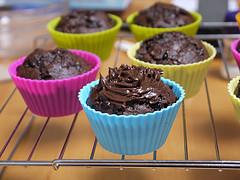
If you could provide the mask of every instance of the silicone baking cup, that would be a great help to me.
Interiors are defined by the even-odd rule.
[[[47,24],[47,28],[54,40],[58,47],[64,48],[67,49],[78,49],[88,51],[93,53],[97,55],[103,60],[107,59],[110,55],[115,40],[120,29],[122,24],[122,19],[117,16],[110,14],[109,13],[109,17],[115,21],[115,26],[107,30],[102,31],[94,33],[80,34],[76,34],[60,32],[55,30],[56,26],[57,26],[61,19],[61,17],[58,17],[52,20]]]
[[[240,40],[240,39],[238,39],[234,41],[231,45],[231,49],[235,58],[236,61],[239,68],[240,70],[240,54],[236,49],[237,45]]]
[[[184,100],[185,93],[182,87],[174,82],[163,78],[160,78],[163,82],[173,86],[172,90],[179,99],[173,104],[162,110],[151,113],[135,115],[119,115],[103,113],[92,108],[86,104],[86,101],[89,96],[92,87],[98,84],[98,80],[91,83],[81,89],[79,95],[79,99],[86,114],[88,118],[93,130],[101,146],[107,150],[114,153],[124,155],[137,155],[149,153],[154,151],[160,148],[165,142],[167,138],[173,123],[182,101]]]
[[[194,96],[198,92],[207,73],[210,65],[212,61],[216,55],[216,49],[211,45],[209,43],[203,42],[204,46],[206,47],[209,54],[209,58],[203,61],[197,63],[180,65],[169,65],[153,64],[142,61],[135,58],[136,52],[140,47],[141,43],[142,42],[137,42],[139,43],[134,44],[128,51],[127,53],[133,65],[139,66],[143,66],[151,68],[163,69],[164,72],[162,76],[166,78],[174,81],[179,84],[185,89],[186,93],[186,98],[189,98]]]
[[[160,33],[172,31],[179,31],[192,37],[194,37],[198,30],[200,24],[202,20],[202,16],[198,13],[194,12],[189,13],[194,17],[195,21],[193,23],[183,26],[179,27],[167,28],[158,28],[146,27],[135,24],[134,23],[134,19],[139,13],[140,12],[135,12],[128,16],[126,21],[128,25],[136,40],[137,41],[142,41],[147,39],[148,38]]]
[[[93,67],[93,69],[84,74],[73,77],[67,79],[51,80],[35,80],[27,79],[17,76],[17,67],[23,63],[26,57],[21,58],[16,61],[10,65],[9,70],[12,79],[32,113],[42,116],[53,117],[64,116],[79,112],[82,108],[77,98],[79,90],[88,83],[89,83],[95,80],[101,61],[99,57],[91,53],[78,50],[70,50],[70,51],[83,58]]]
[[[239,123],[240,123],[240,100],[234,93],[235,90],[240,79],[240,76],[237,77],[231,80],[228,84],[228,91],[230,95],[231,100],[235,110]]]

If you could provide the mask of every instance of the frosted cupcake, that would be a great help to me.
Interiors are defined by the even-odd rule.
[[[102,147],[111,152],[126,155],[136,155],[148,153],[156,150],[162,146],[165,142],[169,133],[175,118],[185,94],[183,89],[179,85],[172,81],[162,78],[161,79],[162,70],[150,68],[122,65],[118,68],[109,68],[109,73],[105,78],[101,77],[99,81],[95,81],[89,84],[82,89],[79,94],[79,99],[87,116],[97,138]]]
[[[129,49],[127,53],[129,57],[133,64],[137,66],[143,66],[153,68],[163,69],[164,72],[163,77],[174,81],[178,83],[185,89],[186,93],[186,98],[192,97],[198,92],[210,66],[211,62],[214,58],[216,54],[215,48],[209,44],[205,42],[201,42],[200,40],[194,39],[180,32],[166,32],[154,36],[142,42],[138,42]]]
[[[15,84],[30,110],[37,115],[51,117],[63,116],[79,112],[82,108],[77,99],[77,94],[79,90],[88,83],[95,80],[97,72],[100,66],[100,60],[95,54],[77,50],[70,50],[58,49],[47,51],[41,49],[37,49],[26,57],[21,58],[10,65],[9,72]]]
[[[179,31],[188,35],[192,37],[196,34],[200,23],[202,19],[201,15],[195,12],[190,13],[181,8],[178,7],[171,4],[157,3],[145,10],[139,12],[135,12],[128,16],[126,21],[128,24],[132,33],[134,34],[136,41],[141,41],[146,39],[154,35],[164,32],[175,31]]]
[[[62,17],[58,17],[49,22],[47,26],[48,31],[49,31],[58,47],[69,49],[76,49],[85,50],[93,53],[99,56],[103,60],[107,59],[110,55],[113,45],[113,44],[120,29],[122,24],[122,20],[117,16],[110,14],[109,15],[105,13],[100,11],[86,10],[76,10]]]

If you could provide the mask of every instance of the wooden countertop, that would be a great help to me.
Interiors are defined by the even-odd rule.
[[[232,180],[240,178],[240,171],[234,170],[224,170],[220,172],[216,169],[191,169],[187,171],[184,169],[160,168],[153,170],[150,168],[124,168],[122,171],[117,168],[60,167],[56,172],[52,167],[23,167],[15,166],[6,168],[2,178],[3,180],[12,179],[37,179],[60,179],[125,179],[187,179],[192,180],[213,179],[230,179]],[[228,81],[223,79],[220,74],[220,69],[222,65],[221,59],[215,59],[211,65],[210,69],[207,76],[207,81],[211,103],[212,111],[215,124],[220,155],[220,160],[240,160],[240,127],[228,94],[227,89]],[[204,82],[199,92],[195,97],[185,100],[187,139],[188,143],[188,155],[190,160],[217,160],[207,98]],[[46,160],[50,161],[58,158],[72,122],[74,115],[64,117],[50,119],[36,149],[31,160]],[[89,159],[94,140],[94,134],[83,110],[79,114],[70,138],[63,159]],[[181,107],[165,145],[157,151],[157,159],[162,160],[184,160],[184,142],[182,112]],[[26,106],[17,90],[3,111],[0,116],[0,148],[2,148],[26,108]],[[11,160],[27,160],[28,157],[47,118],[37,117],[32,123],[22,141],[13,156]],[[6,160],[24,128],[27,124],[31,117],[31,112],[28,111],[12,140],[0,160]],[[0,108],[15,87],[11,81],[0,82]],[[94,159],[121,159],[121,156],[105,151],[98,143]],[[99,72],[106,76],[108,66],[113,68],[117,51],[114,47],[111,56],[111,57],[102,63]],[[142,0],[134,0],[129,8],[123,15],[124,18],[130,13],[143,7],[149,6],[150,2]],[[120,52],[117,64],[117,66],[123,63],[131,64],[125,52]],[[139,156],[126,156],[126,159],[152,159],[152,153]],[[0,63],[7,64],[4,60],[0,58]]]

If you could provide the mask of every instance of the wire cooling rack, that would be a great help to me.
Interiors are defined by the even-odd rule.
[[[17,123],[10,134],[3,147],[0,147],[0,165],[2,169],[0,173],[0,179],[3,174],[7,166],[52,166],[56,171],[61,166],[74,166],[97,167],[117,167],[121,168],[130,167],[144,167],[157,168],[161,167],[176,168],[215,168],[220,170],[223,169],[240,169],[240,161],[221,160],[219,150],[218,140],[215,125],[214,116],[213,116],[211,103],[207,81],[206,77],[204,81],[209,111],[214,144],[215,148],[216,160],[189,160],[188,143],[185,113],[185,105],[183,100],[182,107],[182,121],[184,141],[184,160],[157,160],[157,151],[152,152],[152,159],[144,160],[140,159],[127,160],[123,154],[120,159],[95,159],[96,147],[98,143],[96,137],[92,144],[91,151],[88,159],[63,159],[65,151],[68,146],[68,142],[70,138],[76,122],[78,118],[78,113],[73,116],[70,127],[66,135],[65,140],[60,151],[58,158],[50,161],[46,160],[40,161],[31,160],[34,153],[37,148],[42,136],[44,133],[51,118],[49,117],[45,119],[45,123],[39,132],[38,138],[34,139],[35,143],[26,160],[22,161],[12,160],[13,155],[30,128],[36,118],[34,114],[24,123],[24,127],[21,131],[21,134],[14,141],[14,145],[6,159],[2,159],[2,157],[16,135],[16,131],[26,118],[24,118],[29,111],[27,107],[21,114]],[[214,40],[217,42],[218,50],[224,65],[228,80],[230,80],[230,77],[226,59],[224,54],[223,39],[227,38],[232,39],[240,38],[240,34],[199,34],[195,37],[204,40]],[[237,27],[237,23],[202,23],[201,27]],[[13,96],[17,90],[15,87],[5,102],[0,108],[0,116],[3,111],[7,109],[9,102],[13,101]],[[120,42],[117,51],[114,63],[116,67],[119,57],[121,41],[126,38],[133,38],[133,36],[129,34],[125,35],[121,35],[118,37]],[[49,36],[45,36],[41,37],[36,37],[34,44],[36,45],[39,39],[44,40],[40,47],[44,47],[50,38]]]

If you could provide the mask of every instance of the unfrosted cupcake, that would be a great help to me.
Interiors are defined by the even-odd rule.
[[[85,50],[93,53],[99,56],[103,60],[107,59],[110,55],[113,45],[113,44],[120,29],[122,24],[122,20],[117,16],[111,14],[107,14],[101,11],[85,10],[76,10],[62,17],[58,17],[49,22],[47,26],[48,31],[49,31],[58,47],[69,49],[76,49]]]
[[[216,54],[215,48],[209,44],[190,37],[180,32],[166,32],[154,36],[142,42],[138,42],[129,49],[127,53],[133,65],[142,66],[153,68],[163,69],[164,72],[163,77],[170,79],[178,83],[185,89],[186,93],[186,98],[192,97],[198,92],[210,66],[211,62],[214,58]]]
[[[156,150],[162,146],[165,142],[169,133],[175,118],[185,94],[181,86],[172,81],[160,77],[163,72],[159,69],[154,69],[132,66],[122,65],[118,68],[109,68],[109,73],[105,78],[101,77],[99,81],[95,81],[89,84],[82,89],[79,94],[79,99],[97,138],[102,147],[109,151],[117,154],[130,155],[136,155],[148,153]]]
[[[195,12],[190,13],[181,8],[171,4],[165,4],[160,2],[156,3],[147,9],[142,11],[133,13],[127,17],[126,21],[128,24],[132,33],[133,33],[136,40],[139,41],[144,40],[154,35],[164,32],[175,31],[179,31],[193,37],[196,33],[198,29],[200,23],[202,19],[201,15]]]
[[[95,80],[97,72],[100,66],[100,58],[91,53],[77,50],[70,50],[58,49],[47,51],[41,49],[37,49],[28,56],[19,59],[9,66],[9,72],[16,86],[20,92],[27,105],[32,112],[37,115],[51,117],[63,116],[79,112],[82,108],[77,99],[77,94],[79,90],[88,83]]]
[[[231,100],[233,104],[235,111],[239,122],[240,124],[240,85],[239,80],[240,82],[240,76],[238,76],[231,80],[228,84],[228,91],[230,95]]]

